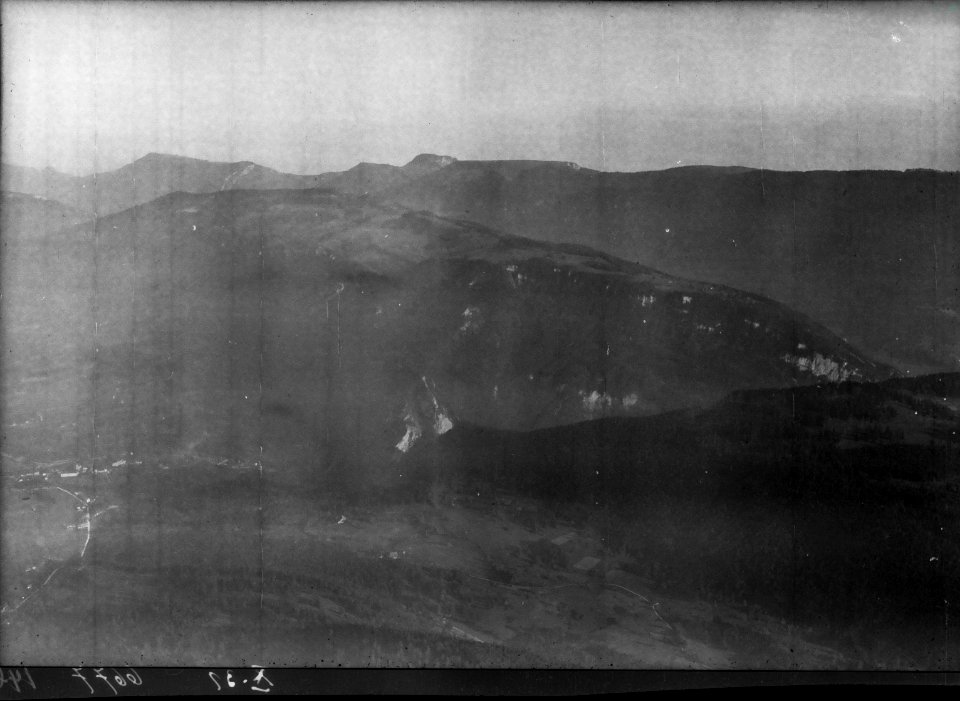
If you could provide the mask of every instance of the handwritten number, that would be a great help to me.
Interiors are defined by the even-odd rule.
[[[133,668],[126,668],[130,670],[125,676],[120,674],[116,668],[112,668],[113,675],[113,680],[119,687],[125,687],[128,681],[132,684],[139,686],[142,684],[142,679],[137,671]],[[72,668],[73,672],[72,676],[77,678],[84,682],[88,689],[90,694],[95,694],[94,686],[88,681],[83,672],[83,668]],[[103,681],[116,696],[118,692],[108,677],[104,675],[103,670],[106,668],[94,668],[95,677]],[[33,688],[36,689],[36,685],[29,673],[25,668],[24,671],[28,681]]]
[[[72,668],[74,673],[70,675],[78,678],[85,683],[88,689],[90,694],[94,694],[94,688],[84,676],[82,668]]]
[[[0,667],[0,688],[7,684],[12,685],[16,693],[20,693],[20,682],[22,678],[20,671],[16,669],[8,670],[4,673],[3,667]],[[24,668],[25,671],[31,684],[35,689],[36,687],[31,678],[29,678],[29,672]]]
[[[1,688],[8,683],[12,685],[16,693],[20,692],[19,682],[21,678],[18,670],[15,669],[7,671],[4,675],[4,670],[0,667],[0,688]]]
[[[254,683],[258,683],[262,681],[270,685],[271,688],[275,685],[265,676],[265,670],[261,668],[254,679]],[[270,688],[261,688],[256,686],[252,686],[251,689],[257,691],[267,693],[270,691]]]
[[[265,693],[269,693],[274,685],[266,676],[264,668],[258,668],[258,672],[252,681],[250,690]],[[220,676],[212,671],[208,671],[208,675],[216,686],[218,691],[222,691],[223,688],[220,683]],[[230,688],[236,687],[237,683],[234,679],[232,670],[226,670],[226,685]],[[255,686],[260,683],[265,683],[268,687]],[[248,681],[244,679],[242,681],[245,685]]]
[[[95,668],[94,671],[96,673],[96,677],[102,679],[107,685],[116,696],[117,692],[115,688],[110,682],[108,678],[103,674],[103,668]]]

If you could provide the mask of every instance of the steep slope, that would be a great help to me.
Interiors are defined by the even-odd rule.
[[[775,172],[736,168],[688,167],[645,173],[604,173],[557,163],[523,161],[458,162],[382,193],[387,199],[418,209],[428,209],[442,215],[463,218],[540,240],[583,244],[681,276],[712,281],[769,296],[811,316],[864,350],[898,363],[905,369],[956,369],[960,364],[960,241],[960,174],[929,171]]]
[[[942,497],[960,488],[960,372],[894,379],[877,382],[824,384],[780,389],[735,391],[707,409],[676,411],[654,416],[609,418],[527,432],[499,430],[462,424],[440,440],[451,481],[502,488],[514,492],[609,504],[633,504],[638,496],[658,492],[680,495],[710,494],[733,500],[769,497],[822,500],[843,504],[847,496],[833,489],[863,490],[871,479],[895,487],[904,483],[927,484]],[[797,463],[778,462],[788,456]]]
[[[8,391],[27,395],[36,388],[23,382],[50,372],[55,375],[75,366],[75,357],[66,353],[57,345],[65,335],[64,342],[71,346],[78,342],[68,334],[76,328],[77,315],[87,301],[77,297],[79,279],[91,282],[90,270],[85,268],[71,269],[71,259],[50,259],[46,243],[61,229],[71,229],[87,219],[82,213],[59,202],[34,195],[4,192],[0,201],[0,335],[5,350],[0,361],[0,376],[7,410],[15,399]]]
[[[502,428],[533,429],[603,416],[647,414],[711,402],[733,389],[887,376],[889,370],[868,360],[817,324],[777,303],[725,287],[679,279],[581,247],[546,244],[357,197],[320,191],[234,191],[202,195],[174,194],[82,227],[60,231],[32,244],[33,267],[23,272],[49,281],[49,293],[74,302],[73,313],[57,326],[37,299],[21,297],[5,338],[17,338],[16,373],[4,378],[14,422],[45,413],[46,443],[30,432],[18,451],[37,443],[86,455],[205,446],[205,450],[263,456],[270,466],[359,479],[373,469],[380,475],[416,444],[463,421]]]
[[[737,393],[705,411],[636,418],[613,418],[525,433],[459,425],[441,438],[436,468],[423,479],[441,479],[458,493],[530,495],[554,503],[585,504],[603,533],[608,557],[626,551],[639,564],[632,572],[653,587],[715,603],[719,601],[765,611],[864,665],[887,669],[952,669],[960,656],[957,621],[948,611],[960,591],[960,469],[960,373],[918,378]]]

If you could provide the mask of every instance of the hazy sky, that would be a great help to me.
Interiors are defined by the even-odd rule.
[[[531,158],[569,160],[604,170],[658,169],[682,163],[734,164],[782,169],[928,167],[960,170],[960,5],[944,3],[545,4],[326,3],[24,2],[2,2],[3,113],[2,134],[3,161],[80,173],[114,168],[154,150],[225,161],[251,160],[285,171],[307,173],[346,169],[361,160],[401,164],[423,151],[466,159]]]

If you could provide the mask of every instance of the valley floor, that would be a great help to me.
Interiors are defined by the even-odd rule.
[[[462,496],[436,508],[419,504],[356,508],[274,486],[256,471],[217,467],[212,462],[169,467],[147,464],[115,470],[107,476],[58,477],[29,487],[8,476],[4,482],[2,656],[4,664],[69,665],[444,667],[749,669],[753,668],[831,669],[857,667],[857,662],[811,638],[813,629],[801,630],[752,607],[740,608],[674,597],[655,588],[625,551],[611,552],[583,514],[549,509],[531,500],[483,495]]]

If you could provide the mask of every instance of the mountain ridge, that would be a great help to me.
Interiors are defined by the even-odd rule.
[[[443,167],[456,163],[478,164],[487,163],[518,163],[574,166],[579,169],[597,173],[613,174],[661,173],[667,171],[690,169],[725,170],[735,172],[760,171],[775,173],[840,173],[849,172],[904,173],[920,172],[952,174],[960,172],[955,170],[920,167],[914,168],[859,168],[835,169],[813,168],[804,170],[710,163],[687,164],[650,169],[628,170],[605,170],[583,166],[575,162],[558,159],[533,159],[519,158],[497,159],[460,159],[453,156],[422,152],[400,165],[384,163],[374,163],[378,165],[390,165],[397,168],[406,168],[422,161],[439,160]],[[41,172],[47,171],[73,178],[85,178],[110,173],[138,161],[149,160],[178,160],[214,164],[239,165],[254,164],[265,169],[298,177],[315,177],[324,173],[341,171],[321,171],[311,174],[300,174],[290,173],[246,159],[235,161],[208,159],[168,152],[151,151],[127,163],[105,170],[76,175],[50,166],[36,166],[8,161],[0,161],[0,166]],[[358,161],[356,165],[374,162]]]
[[[604,173],[561,161],[516,160],[474,161],[423,153],[401,166],[365,162],[345,171],[309,176],[282,174],[247,161],[225,164],[152,153],[118,171],[98,175],[95,182],[54,173],[20,173],[20,183],[10,180],[17,173],[5,167],[4,187],[75,204],[89,216],[121,210],[169,191],[201,192],[225,189],[301,189],[330,188],[473,222],[532,239],[580,244],[690,279],[705,280],[774,298],[815,318],[869,353],[914,373],[960,368],[960,265],[960,244],[955,233],[960,227],[960,174],[922,169],[902,171],[782,171],[720,166],[689,166],[635,173]]]
[[[727,287],[683,279],[582,247],[532,240],[357,195],[315,190],[227,190],[215,193],[171,194],[113,215],[34,238],[13,237],[3,264],[11,293],[4,302],[19,313],[7,318],[7,379],[39,376],[49,388],[19,396],[17,413],[63,411],[43,403],[55,395],[60,406],[96,406],[101,445],[149,444],[167,435],[177,450],[198,441],[209,451],[248,452],[259,434],[268,464],[356,465],[382,475],[411,449],[463,421],[502,428],[555,426],[599,416],[642,415],[710,403],[733,389],[887,377],[893,370],[871,361],[816,322],[776,302]],[[65,369],[44,376],[51,365]]]

